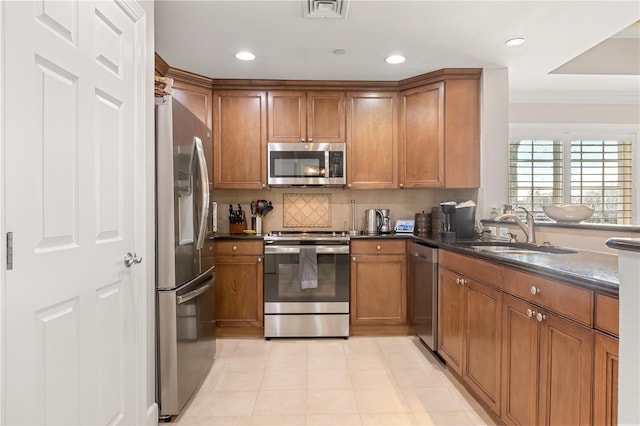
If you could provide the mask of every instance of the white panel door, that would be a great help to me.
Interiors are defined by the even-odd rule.
[[[127,252],[135,253],[134,182],[135,168],[134,155],[140,143],[140,96],[141,50],[135,14],[126,2],[74,1],[2,2],[5,44],[4,71],[5,151],[5,230],[13,233],[13,268],[6,271],[2,311],[4,324],[3,419],[5,424],[132,424],[140,385],[136,379],[136,341],[145,338],[135,333],[142,328],[136,313],[146,303],[135,292],[137,266],[127,267],[122,260]]]

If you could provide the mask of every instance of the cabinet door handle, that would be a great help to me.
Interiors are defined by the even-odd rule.
[[[312,138],[309,138],[307,139],[309,143],[312,143]]]
[[[546,315],[540,314],[542,313],[537,313],[536,317],[537,321],[541,322],[546,319]]]
[[[262,184],[262,189],[265,189],[266,187],[266,186],[263,182]]]
[[[530,290],[531,294],[534,295],[538,294],[540,293],[540,289],[534,286],[532,286]]]
[[[232,248],[232,251],[235,251],[233,252],[237,251],[237,246],[234,245]]]
[[[403,184],[401,182],[399,185],[399,188],[403,189],[401,188],[403,188]]]
[[[381,246],[379,245],[377,245],[376,248],[376,250],[380,251],[381,250]]]
[[[462,278],[457,278],[456,281],[456,283],[462,285],[466,284],[466,281]]]
[[[301,138],[301,143],[304,143],[305,141],[305,139],[303,138]]]
[[[527,317],[532,318],[530,317],[535,317],[536,313],[536,312],[530,309],[527,309]]]

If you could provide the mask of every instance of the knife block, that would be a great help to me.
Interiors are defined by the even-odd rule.
[[[247,229],[246,224],[246,218],[243,211],[242,216],[242,222],[240,223],[230,223],[229,226],[229,233],[232,234],[242,234],[245,229]]]
[[[246,230],[246,223],[230,223],[229,228],[229,233],[232,234],[242,234],[244,230],[245,228]]]

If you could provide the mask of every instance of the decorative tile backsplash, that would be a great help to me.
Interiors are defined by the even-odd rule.
[[[332,223],[331,218],[331,194],[304,194],[283,194],[283,226],[286,228],[330,228]]]

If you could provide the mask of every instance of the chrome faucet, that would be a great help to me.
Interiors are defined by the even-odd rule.
[[[535,244],[535,222],[533,214],[527,210],[523,207],[517,207],[523,210],[526,214],[526,224],[519,218],[514,214],[503,214],[496,217],[495,220],[502,220],[513,219],[517,225],[521,228],[525,235],[527,243]]]

